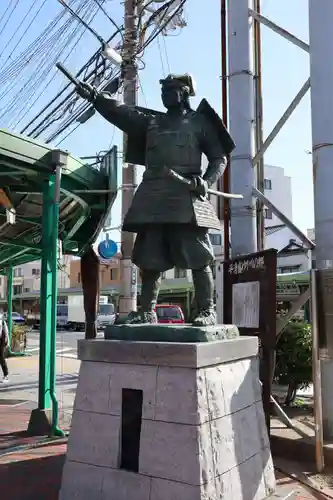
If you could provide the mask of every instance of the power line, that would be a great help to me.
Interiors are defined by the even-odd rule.
[[[25,112],[13,126],[14,130],[25,117],[40,98],[41,98],[45,91],[54,80],[54,75],[55,71],[50,77],[46,84],[44,86],[40,91],[38,96],[33,101]],[[64,62],[66,62],[75,50],[77,47],[80,41],[86,33],[86,28],[83,28],[83,30],[79,37],[75,42],[75,45],[71,48],[69,53],[67,55],[64,60]],[[97,11],[92,13],[91,20],[90,18],[89,22],[93,21],[93,20],[97,14]]]
[[[165,29],[170,21],[178,14],[181,12],[187,0],[183,0],[178,6],[175,10],[158,29],[153,31],[155,31],[142,46],[138,49],[137,54],[142,53]],[[153,14],[150,19],[155,15],[157,11],[160,13],[164,10],[164,14],[161,21],[166,17],[168,8],[173,4],[175,0],[171,0],[165,4]],[[59,132],[48,139],[47,142],[51,142],[55,137],[63,132],[66,128],[65,125]],[[66,137],[66,138],[78,128],[80,124],[74,128]],[[73,123],[76,119],[72,119],[71,123],[67,125],[69,126]],[[150,24],[148,19],[147,26]],[[145,96],[143,94],[144,98],[145,100]],[[143,91],[142,86],[141,89]]]
[[[153,30],[153,32],[144,43],[142,43],[137,52],[137,56],[145,50],[167,26],[168,24],[175,16],[181,12],[186,1],[184,0],[178,6],[171,15],[167,16],[169,7],[173,4],[175,0],[171,0],[155,11],[146,24],[146,28],[151,24],[152,20],[156,13],[161,14],[162,12],[160,26]],[[60,112],[61,106],[68,105],[68,101],[69,97],[75,95],[75,90],[72,90],[67,98],[63,99],[61,103],[54,108],[34,129],[29,135],[35,138],[40,136],[55,120],[51,118],[56,112]],[[75,122],[77,117],[84,111],[80,108],[77,113],[76,113],[64,120],[62,125],[55,131],[52,134],[47,140],[48,143],[53,140],[65,131],[67,127],[71,126]],[[28,127],[30,127],[37,117],[44,112],[59,98],[59,93],[48,105],[43,108],[42,112],[25,127],[22,132],[25,132]],[[79,125],[78,125],[65,137],[67,137],[77,129]],[[60,94],[70,87],[68,83]],[[95,57],[100,54],[100,50],[96,52]],[[78,76],[85,70],[83,69],[76,75]],[[120,32],[118,31],[113,35],[115,36]],[[112,40],[110,39],[107,43],[108,43]],[[86,81],[90,78],[88,77],[85,81]]]
[[[29,75],[26,82],[11,99],[3,109],[0,118],[2,118],[8,113],[10,113],[10,118],[13,119],[13,114],[19,107],[23,101],[24,105],[29,104],[29,100],[35,93],[41,82],[49,73],[54,67],[55,62],[63,51],[66,50],[78,31],[82,29],[82,24],[77,24],[75,28],[64,38],[63,36],[75,21],[71,16],[64,24],[38,47],[32,54],[30,60],[30,64],[36,59],[37,66],[32,75]],[[90,1],[89,3],[81,2],[80,10],[84,10],[84,17],[90,17],[92,7],[94,4]],[[8,95],[18,82],[14,81],[9,83],[0,96],[0,99]],[[49,56],[51,49],[53,54],[52,59]]]
[[[3,27],[0,32],[0,37],[1,35],[4,31],[7,25],[16,9],[18,5],[19,1],[20,0],[16,0],[16,1]]]
[[[108,13],[99,0],[94,0],[94,1],[98,6],[99,8],[110,21],[116,29],[117,30],[119,31],[123,40],[123,35],[119,26],[114,20]]]
[[[167,66],[168,68],[168,72],[171,73],[170,65],[169,60],[166,41],[165,38],[165,36],[162,36],[163,43]]]
[[[27,34],[38,15],[43,7],[46,3],[47,0],[43,0],[43,2],[37,11],[27,27],[14,47],[11,52],[7,57],[7,58],[0,68],[0,73],[2,68],[6,65],[9,59],[11,59],[12,54],[13,54],[23,39]],[[8,46],[12,40],[13,39],[9,39],[9,41],[4,48],[2,52],[3,53]],[[18,31],[20,27],[27,17],[25,16],[23,20],[19,26],[17,30]],[[33,5],[38,1],[36,0],[35,0],[31,8],[33,8]],[[30,8],[29,11],[31,10]]]
[[[8,3],[7,7],[4,12],[0,18],[0,25],[1,23],[9,9],[10,9],[10,7],[14,0],[10,0],[9,5]]]

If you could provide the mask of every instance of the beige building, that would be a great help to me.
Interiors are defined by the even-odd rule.
[[[100,271],[100,287],[110,287],[115,286],[120,284],[120,271],[119,256],[111,259],[109,263],[105,264],[101,262]],[[69,280],[71,288],[80,288],[82,285],[80,263],[80,259],[72,259],[69,266],[70,272],[70,276]]]
[[[41,274],[41,261],[35,261],[27,263],[14,267],[13,286],[13,293],[14,297],[25,293],[38,292],[40,291]],[[63,256],[60,260],[58,272],[58,288],[68,288],[70,284],[69,274],[70,270],[70,263],[73,258],[72,256]],[[0,299],[4,299],[6,297],[7,285],[7,278],[1,275],[0,280]]]

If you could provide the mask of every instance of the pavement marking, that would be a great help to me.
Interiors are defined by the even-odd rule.
[[[68,353],[66,354],[58,356],[61,357],[66,358],[77,359],[77,354],[72,353]]]
[[[56,352],[56,354],[60,354],[64,352],[67,352],[73,350],[73,348],[72,347],[68,347],[68,348],[57,349]]]
[[[61,354],[61,353],[70,351],[74,349],[73,347],[69,347],[67,348],[57,349],[56,352],[56,354]],[[27,354],[28,353],[37,352],[40,350],[39,346],[38,348],[34,348],[26,349]]]

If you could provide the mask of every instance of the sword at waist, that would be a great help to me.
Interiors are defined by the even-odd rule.
[[[230,199],[243,199],[243,195],[239,194],[227,193],[209,188],[206,193],[213,195]],[[192,183],[191,184],[191,180],[188,179],[171,169],[167,167],[163,168],[167,174],[168,175],[178,181],[189,186],[190,187]]]

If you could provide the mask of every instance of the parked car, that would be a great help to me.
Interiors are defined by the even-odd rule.
[[[165,324],[183,324],[185,323],[183,311],[179,305],[169,304],[158,304],[155,309],[158,319],[158,323]]]
[[[185,323],[183,311],[179,305],[169,304],[158,304],[155,309],[156,314],[158,319],[158,323],[163,324],[183,324]],[[115,324],[122,324],[127,319],[127,315],[120,315],[118,312],[116,315]]]
[[[12,322],[15,324],[24,324],[25,322],[25,318],[18,313],[13,311],[12,314]],[[8,317],[8,315],[6,312],[4,315],[5,320],[7,321]]]

